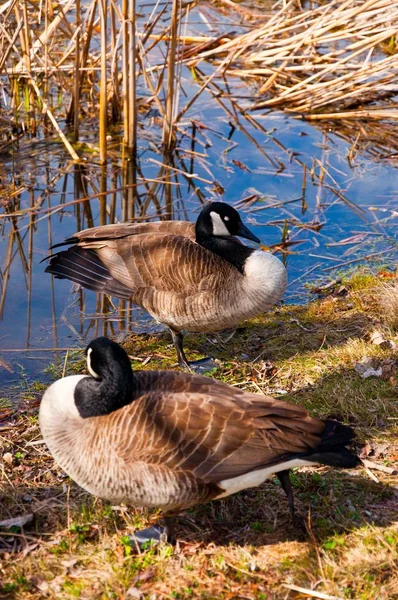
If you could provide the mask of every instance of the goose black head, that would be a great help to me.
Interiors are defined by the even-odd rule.
[[[206,237],[214,236],[217,237],[238,236],[260,243],[260,239],[256,236],[244,225],[238,212],[233,207],[228,204],[220,202],[212,202],[204,207],[199,216],[196,223],[196,236],[197,240]]]
[[[129,359],[124,349],[116,343],[105,337],[98,337],[89,344],[85,351],[87,362],[87,368],[91,376],[83,378],[77,385],[75,389],[75,403],[81,417],[83,418],[108,414],[131,402],[133,398],[134,386],[134,378]]]

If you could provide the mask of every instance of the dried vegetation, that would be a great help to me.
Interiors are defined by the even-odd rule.
[[[396,328],[398,325],[398,281],[397,279],[385,284],[382,287],[380,297],[380,303],[381,311],[383,315],[386,322],[387,323]]]
[[[387,108],[373,106],[366,110],[366,105],[381,99],[389,98],[397,94],[396,77],[398,66],[398,56],[395,52],[398,20],[398,3],[387,0],[371,0],[356,2],[336,0],[321,4],[315,8],[311,5],[298,12],[294,2],[286,2],[271,18],[256,16],[256,21],[264,21],[247,32],[219,45],[215,48],[199,53],[194,59],[226,57],[225,61],[232,72],[243,77],[255,78],[259,82],[258,96],[250,109],[276,107],[305,114],[306,118],[327,119],[336,118],[395,119],[398,115],[395,104]],[[386,57],[381,51],[382,45],[388,52]]]
[[[362,122],[382,121],[376,126],[380,147],[394,143],[395,134],[388,132],[388,121],[397,119],[398,112],[396,103],[398,63],[396,34],[398,25],[398,2],[389,0],[335,0],[302,6],[294,0],[254,9],[225,0],[204,12],[196,12],[196,2],[173,3],[171,8],[143,4],[138,12],[134,2],[109,3],[103,0],[46,5],[8,0],[0,9],[0,82],[5,107],[11,107],[1,118],[0,129],[14,128],[14,139],[3,140],[2,149],[7,151],[21,132],[36,133],[43,127],[44,136],[56,132],[74,160],[82,156],[76,144],[82,119],[94,115],[98,125],[100,160],[103,164],[109,156],[107,136],[112,133],[112,124],[123,122],[123,140],[129,156],[136,156],[140,110],[147,111],[151,107],[159,113],[164,147],[169,150],[174,146],[183,117],[205,90],[221,102],[233,96],[234,101],[232,113],[274,108],[290,111],[306,119],[339,122],[339,128],[349,135],[353,120]],[[243,103],[229,85],[234,78],[249,80],[253,87]],[[192,24],[198,15],[205,22],[216,22],[216,35],[197,35]],[[186,93],[182,80],[184,65],[189,67],[197,88],[193,94]],[[73,128],[73,136],[66,135],[59,121],[64,118]],[[366,137],[360,130],[352,139]]]

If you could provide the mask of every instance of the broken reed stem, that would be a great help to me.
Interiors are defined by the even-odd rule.
[[[30,77],[30,82],[32,86],[35,91],[38,98],[40,98],[42,104],[43,110],[46,113],[54,128],[57,132],[73,160],[79,161],[79,157],[74,149],[59,126],[57,122],[49,108],[46,101],[42,97],[39,89],[34,79]]]
[[[130,144],[129,133],[129,109],[130,105],[129,98],[129,36],[128,9],[128,0],[122,0],[122,90],[123,112],[123,121],[124,125],[123,132],[123,142],[125,147],[129,148]]]
[[[112,93],[111,97],[112,109],[112,123],[119,121],[121,116],[118,77],[118,68],[119,62],[117,58],[117,41],[118,36],[116,16],[117,18],[116,7],[112,1],[110,8],[111,41],[111,51],[112,63],[111,73]]]
[[[15,238],[15,229],[13,228],[8,238],[8,242],[5,259],[4,263],[5,267],[2,274],[2,288],[0,300],[0,317],[2,320],[6,300],[8,284],[9,283],[11,264],[11,260]]]
[[[44,45],[44,72],[43,93],[43,97],[48,104],[49,98],[49,53],[47,32],[49,24],[49,6],[50,0],[45,0],[45,5],[44,9],[45,13],[44,18],[45,19],[44,32],[46,36],[46,41]],[[45,134],[49,132],[48,122],[48,118],[46,114],[44,116],[44,130]]]
[[[136,98],[136,17],[136,7],[135,0],[130,0],[129,23],[128,32],[129,30],[129,119],[128,128],[129,126],[128,137],[129,141],[128,146],[130,154],[135,160],[137,145],[137,121]]]
[[[38,37],[32,46],[30,53],[30,62],[49,40],[51,36],[52,36],[58,32],[60,25],[65,18],[67,14],[75,5],[75,0],[68,0],[66,4],[61,7],[58,6],[58,13],[53,19],[45,32]],[[22,57],[15,67],[12,67],[12,73],[24,73],[26,65],[24,58]],[[49,2],[49,12],[52,13],[52,6]]]
[[[81,64],[80,68],[81,72],[80,77],[80,86],[79,97],[81,99],[82,87],[84,80],[84,69],[86,68],[89,56],[89,51],[94,29],[95,17],[96,16],[97,2],[96,0],[92,0],[92,3],[88,12],[88,15],[85,20],[85,32],[83,37],[82,35],[83,45],[81,55]]]
[[[4,53],[0,58],[0,74],[11,52],[14,48],[14,45],[18,37],[23,26],[23,21],[21,20],[17,25],[17,27],[11,39],[9,39],[9,43],[8,47]],[[0,30],[1,34],[4,34],[4,37],[8,37],[6,32],[0,22]]]
[[[342,119],[371,119],[375,120],[388,119],[398,120],[398,109],[375,109],[373,110],[357,110],[336,112],[332,113],[310,114],[301,115],[303,120],[320,120],[331,119],[335,120]]]
[[[27,24],[25,18],[26,6],[26,2],[23,5],[23,16],[21,15],[20,8],[19,4],[15,4],[14,10],[17,23],[20,25],[19,30],[19,34],[22,56],[26,71],[30,72],[29,40],[29,38],[27,31]],[[29,121],[30,107],[29,105],[26,111],[28,119]],[[28,121],[27,125],[27,130],[30,131],[30,125]]]
[[[179,9],[179,0],[173,0],[172,6],[171,23],[170,39],[168,47],[168,74],[167,85],[166,108],[166,112],[164,121],[163,136],[163,143],[166,150],[169,152],[175,143],[174,118],[175,84],[175,71],[177,48],[178,19]]]
[[[75,54],[74,83],[73,100],[74,112],[73,116],[74,136],[75,141],[77,141],[79,137],[79,120],[80,88],[80,40],[81,34],[80,27],[81,29],[80,6],[80,0],[76,0],[76,26],[77,32],[75,40]]]
[[[107,0],[99,0],[100,19],[101,31],[101,68],[100,91],[100,98],[99,107],[100,111],[99,116],[99,134],[100,162],[101,165],[105,164],[107,159]]]

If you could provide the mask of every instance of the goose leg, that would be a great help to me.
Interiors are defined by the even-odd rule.
[[[212,360],[211,358],[205,358],[195,361],[188,361],[185,354],[183,347],[183,334],[180,332],[176,332],[170,328],[174,345],[176,350],[178,363],[183,370],[190,372],[194,371],[196,367],[197,368],[204,367],[213,368],[217,366]]]
[[[164,515],[163,517],[163,521],[165,525],[164,530],[167,537],[167,540],[170,544],[175,545],[176,541],[175,534],[175,527],[176,519],[174,515],[170,514],[168,515]]]
[[[276,477],[277,476],[281,484],[282,488],[286,494],[288,499],[289,511],[292,517],[294,516],[295,512],[294,501],[293,490],[290,479],[289,470],[284,470],[276,473]]]

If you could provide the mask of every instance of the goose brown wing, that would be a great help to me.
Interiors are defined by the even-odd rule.
[[[113,278],[131,290],[132,295],[141,289],[153,288],[157,290],[185,294],[204,290],[214,285],[214,278],[222,277],[225,282],[226,271],[235,270],[217,255],[204,248],[189,238],[168,233],[153,232],[109,239],[85,239],[78,242],[79,247],[94,250]]]
[[[111,224],[103,226],[94,227],[89,229],[83,230],[74,234],[71,240],[76,240],[83,243],[101,240],[123,239],[132,236],[155,233],[162,233],[180,236],[193,240],[195,239],[195,224],[187,221],[158,221],[150,223],[131,223]]]
[[[274,464],[293,454],[311,452],[319,443],[321,434],[325,427],[322,421],[309,417],[305,409],[269,398],[246,393],[209,379],[194,376],[182,386],[179,374],[162,373],[162,391],[158,388],[142,396],[137,402],[133,402],[127,409],[134,411],[134,418],[125,420],[125,424],[134,422],[133,431],[125,431],[121,438],[123,442],[118,451],[127,463],[141,461],[173,470],[188,472],[205,482],[214,483]]]

